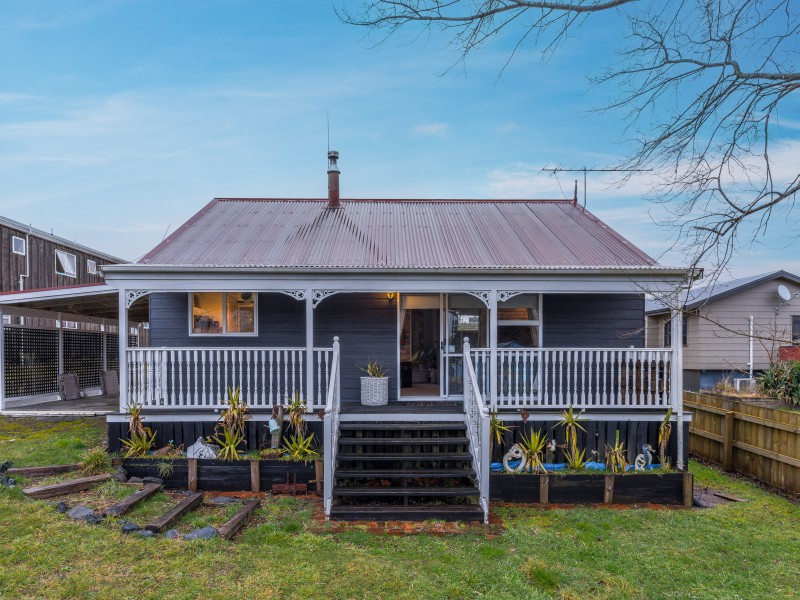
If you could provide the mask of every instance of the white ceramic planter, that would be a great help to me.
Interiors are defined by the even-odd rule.
[[[388,404],[388,377],[361,377],[361,404],[367,406],[380,406]]]

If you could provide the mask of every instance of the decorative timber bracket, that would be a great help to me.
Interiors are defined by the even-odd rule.
[[[296,300],[301,301],[306,299],[306,290],[276,290],[280,293],[290,296]]]
[[[325,299],[330,296],[338,293],[338,291],[322,290],[317,290],[313,292],[312,302],[313,304],[313,308],[317,308],[318,305]]]
[[[126,290],[126,308],[129,309],[138,299],[151,293],[149,290]]]
[[[468,291],[466,293],[471,295],[481,300],[489,309],[490,301],[490,291]]]
[[[511,298],[526,293],[519,291],[498,291],[498,301],[505,302]]]

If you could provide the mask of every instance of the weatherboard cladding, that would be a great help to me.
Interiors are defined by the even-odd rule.
[[[339,209],[328,209],[326,200],[248,199],[215,199],[139,262],[148,265],[284,268],[397,269],[526,269],[544,267],[622,267],[635,268],[657,266],[653,260],[587,211],[567,201],[370,200],[345,200]]]

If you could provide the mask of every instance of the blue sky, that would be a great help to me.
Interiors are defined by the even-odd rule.
[[[544,65],[532,54],[521,53],[498,78],[514,38],[497,40],[469,58],[465,66],[442,75],[458,58],[437,34],[420,40],[404,35],[377,46],[361,29],[340,23],[329,0],[215,0],[168,2],[152,0],[0,0],[0,214],[128,259],[138,258],[215,196],[322,197],[326,194],[326,114],[330,115],[331,146],[341,152],[342,197],[445,197],[487,198],[572,196],[573,176],[541,174],[541,166],[606,166],[625,154],[621,115],[592,112],[607,96],[605,90],[589,89],[586,78],[614,60],[613,47],[620,37],[618,18],[613,13],[596,18]],[[652,224],[645,201],[646,177],[636,178],[623,189],[610,189],[608,177],[593,176],[589,182],[589,209],[656,258],[669,247],[669,232]],[[800,272],[800,245],[795,243],[797,218],[782,212],[764,240],[734,260],[730,277],[782,268]],[[787,128],[782,150],[790,158],[800,150],[800,129]],[[680,263],[678,254],[667,254],[661,262]]]

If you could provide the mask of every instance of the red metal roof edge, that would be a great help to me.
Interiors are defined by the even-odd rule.
[[[146,264],[154,256],[160,252],[192,225],[211,209],[215,205],[222,199],[215,198],[208,203],[182,225],[160,243],[136,262]]]
[[[66,286],[58,286],[21,290],[15,290],[0,292],[0,296],[26,294],[36,292],[57,291],[71,289],[77,289],[101,286],[105,286],[110,285],[104,282],[93,282],[95,283],[78,284]]]
[[[542,204],[546,203],[561,204],[573,204],[573,199],[452,199],[444,199],[440,198],[422,199],[376,198],[351,198],[339,200],[344,203],[352,202],[359,203],[375,202],[384,203],[466,203],[485,204],[508,203],[533,203]],[[328,198],[216,198],[215,201],[234,202],[310,202],[328,203]]]

